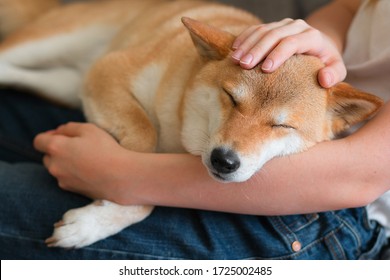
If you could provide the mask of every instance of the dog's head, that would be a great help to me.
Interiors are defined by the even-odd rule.
[[[317,81],[318,70],[323,66],[319,59],[310,56],[298,55],[292,57],[273,74],[264,74],[259,67],[249,70],[245,70],[233,63],[230,57],[234,35],[187,18],[182,21],[188,29],[199,54],[205,62],[203,67],[194,78],[193,84],[187,93],[184,116],[183,135],[183,143],[189,152],[202,156],[203,163],[214,178],[226,182],[238,182],[247,180],[269,160],[275,157],[300,152],[321,141],[330,139],[355,124],[369,118],[379,110],[382,100],[370,94],[362,92],[345,83],[341,83],[329,89],[320,88]]]

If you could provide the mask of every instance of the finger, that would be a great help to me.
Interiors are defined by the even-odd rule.
[[[318,81],[322,87],[327,88],[329,88],[342,81],[345,79],[347,72],[344,64],[342,60],[336,60],[320,70],[318,74]]]
[[[233,53],[233,58],[237,60],[241,67],[248,69],[252,68],[260,61],[264,58],[267,53],[272,47],[272,45],[267,47],[267,42],[262,41],[265,34],[264,30],[257,30],[247,37],[245,42],[241,45],[237,51]]]
[[[242,33],[238,35],[232,45],[232,49],[235,50],[239,47],[241,46],[241,45],[246,39],[259,25],[253,25],[255,26],[251,26],[243,31]]]
[[[69,185],[62,180],[57,178],[57,181],[58,185],[61,189],[69,191]]]
[[[282,26],[286,25],[289,21],[291,19],[287,19],[280,21],[267,24],[264,24],[253,26],[244,32],[242,37],[240,37],[240,36],[236,39],[241,41],[240,46],[239,44],[238,48],[246,53],[247,52],[259,41],[260,41],[264,34],[268,33],[270,30],[274,30],[277,29]]]
[[[45,156],[43,158],[43,165],[47,168],[45,169],[49,169],[49,168],[51,164],[51,157],[49,155],[45,154]]]
[[[60,170],[54,163],[53,157],[50,156],[46,154],[43,158],[43,164],[47,170],[52,176],[57,178],[58,174],[58,170]]]
[[[61,175],[63,173],[59,171],[62,169],[60,168],[54,164],[54,161],[52,157],[48,155],[45,155],[43,158],[43,164],[49,173],[50,174],[57,179],[57,182],[58,186],[62,189],[66,189],[67,185],[64,181]]]
[[[47,153],[47,148],[55,135],[54,135],[53,131],[48,131],[50,132],[44,132],[39,134],[34,138],[33,143],[34,148],[43,153]]]
[[[232,55],[233,61],[239,62],[244,56],[248,55],[248,53],[257,43],[261,41],[263,35],[270,31],[286,24],[293,20],[290,19],[284,19],[284,20],[267,24],[263,24],[252,26],[246,30],[238,36],[233,44],[233,49],[237,49]]]
[[[308,27],[309,28],[307,24],[299,24],[295,22],[287,22],[282,26],[278,26],[277,28],[270,30],[262,35],[262,39],[257,41],[248,52],[248,55],[243,57],[240,62],[240,64],[243,68],[250,69],[254,67],[267,56],[271,52],[283,41],[291,41],[297,44],[292,38],[306,32]],[[296,52],[297,46],[292,45],[288,47],[291,48],[288,54],[288,57]],[[255,37],[260,35],[253,34],[254,38]],[[271,65],[267,65],[268,68],[273,66]]]
[[[76,137],[81,136],[87,124],[84,123],[70,122],[62,125],[61,125],[55,130],[56,134],[61,134],[65,136],[72,137]]]
[[[234,62],[238,64],[239,64],[242,57],[246,54],[243,48],[242,47],[243,43],[246,42],[247,38],[255,31],[258,26],[251,26],[238,36],[234,42],[232,46],[232,48],[234,51],[231,57]]]
[[[42,133],[37,135],[34,139],[33,143],[35,148],[39,151],[45,154],[50,155],[56,155],[63,154],[63,151],[65,151],[70,148],[69,147],[70,142],[68,141],[70,138],[66,136],[62,135],[55,134],[49,133]]]
[[[295,54],[310,54],[318,57],[321,56],[321,52],[323,49],[323,42],[322,38],[315,38],[315,36],[321,36],[319,32],[318,35],[315,29],[312,30],[310,29],[294,35],[286,37],[281,40],[278,45],[274,47],[272,51],[268,54],[262,66],[262,70],[265,72],[273,72],[292,56]]]

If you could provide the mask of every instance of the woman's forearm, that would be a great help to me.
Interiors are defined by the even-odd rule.
[[[228,212],[264,215],[292,214],[323,211],[344,208],[362,206],[372,201],[390,188],[390,181],[390,103],[388,103],[375,118],[353,135],[343,139],[321,143],[305,152],[291,156],[273,159],[247,182],[223,184],[215,181],[207,173],[199,158],[188,154],[144,154],[125,150],[106,132],[91,124],[71,123],[60,127],[54,131],[39,134],[34,142],[36,148],[45,153],[44,162],[50,173],[58,179],[59,186],[65,190],[79,193],[95,199],[106,199],[122,204],[142,204],[203,209]]]
[[[190,155],[154,154],[138,154],[138,162],[130,174],[138,174],[130,178],[128,182],[131,186],[123,184],[119,192],[121,195],[111,198],[122,204],[150,204],[155,205],[203,209],[239,213],[265,215],[294,214],[332,210],[342,208],[363,206],[377,198],[390,187],[390,176],[387,171],[390,165],[390,107],[387,103],[385,110],[367,125],[354,135],[344,139],[322,143],[303,153],[286,157],[274,159],[267,164],[251,179],[247,182],[226,184],[217,182],[208,175],[199,158]],[[134,156],[131,156],[130,166],[134,166]]]
[[[306,20],[310,25],[317,29],[321,31],[332,39],[336,46],[339,51],[342,52],[344,48],[345,42],[345,38],[348,31],[350,25],[360,5],[360,0],[334,0],[328,4],[308,16]]]

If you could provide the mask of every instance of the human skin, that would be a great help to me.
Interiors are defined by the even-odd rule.
[[[72,123],[61,126],[57,130],[38,135],[34,142],[37,149],[45,153],[44,163],[50,173],[57,177],[60,187],[65,190],[82,194],[95,199],[105,199],[127,205],[141,204],[191,208],[257,215],[276,215],[314,212],[362,206],[372,202],[390,187],[390,177],[388,173],[390,165],[390,104],[388,103],[375,118],[354,134],[342,139],[320,143],[307,151],[299,154],[273,159],[248,181],[243,183],[220,183],[211,178],[199,158],[188,154],[143,154],[124,149],[107,133],[92,124]]]
[[[390,165],[390,106],[388,102],[376,117],[355,133],[345,138],[321,143],[303,153],[274,159],[269,162],[247,182],[223,184],[212,179],[198,157],[187,154],[144,154],[126,150],[119,145],[109,134],[91,124],[70,123],[50,132],[39,134],[35,139],[34,144],[37,149],[45,153],[44,162],[50,173],[56,177],[62,189],[82,194],[95,199],[105,199],[127,205],[140,204],[190,208],[259,215],[278,215],[315,212],[362,206],[367,205],[390,188],[390,176],[388,172]],[[343,47],[346,32],[356,10],[358,1],[337,0],[312,15],[308,20],[309,24],[323,31],[320,37],[316,31],[286,42],[295,43],[295,50],[309,41],[327,40],[327,44],[314,43],[306,53],[319,56],[329,62],[323,69],[324,77],[319,72],[319,80],[334,82],[343,79],[343,63],[337,60]],[[275,51],[274,61],[282,61],[286,56],[284,47],[276,51],[274,43],[268,55]],[[295,25],[289,25],[290,33],[286,31],[287,37],[296,34]],[[330,78],[325,76],[330,72]]]

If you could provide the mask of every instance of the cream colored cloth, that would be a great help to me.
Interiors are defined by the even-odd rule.
[[[382,0],[376,1],[363,0],[360,8],[353,21],[348,34],[344,58],[347,67],[348,73],[346,81],[356,87],[379,96],[388,102],[390,98],[390,0]],[[376,201],[367,207],[369,218],[377,221],[385,227],[387,236],[390,237],[390,190]],[[387,148],[390,148],[390,142]]]

